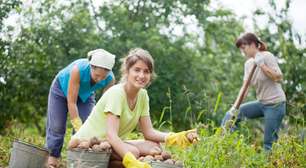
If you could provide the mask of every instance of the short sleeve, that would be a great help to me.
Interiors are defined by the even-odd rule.
[[[122,101],[122,94],[119,89],[114,89],[110,88],[112,89],[107,90],[103,95],[97,104],[97,110],[99,110],[99,112],[103,112],[105,113],[110,112],[117,116],[120,116],[123,108]]]
[[[149,107],[149,97],[147,93],[147,91],[145,91],[144,94],[143,107],[143,109],[141,113],[142,118],[144,116],[149,116],[150,115],[149,112],[150,108]]]
[[[265,62],[269,68],[270,67],[272,69],[278,74],[282,75],[281,69],[279,67],[277,58],[271,53],[267,52],[265,58]]]

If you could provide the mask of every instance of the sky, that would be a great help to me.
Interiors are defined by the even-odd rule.
[[[269,14],[275,15],[274,10],[272,10],[269,4],[268,4],[270,0],[212,0],[210,5],[212,9],[217,9],[221,7],[232,10],[238,17],[247,16],[243,21],[245,30],[248,31],[253,31],[252,13],[258,8],[265,11],[271,13]],[[291,0],[291,4],[289,10],[289,18],[292,22],[293,30],[294,32],[298,32],[302,36],[304,41],[301,47],[306,47],[306,0]],[[192,30],[192,32],[201,34],[203,33],[197,30],[193,23],[195,23],[194,18],[190,17],[186,17],[183,22],[188,26],[189,30]],[[259,24],[258,26],[262,28],[268,26],[268,16],[263,16],[261,17],[257,17],[255,22]],[[5,20],[5,24],[14,26],[19,18],[15,15],[12,16]],[[277,10],[281,10],[285,5],[286,0],[275,0],[277,8]],[[92,0],[96,7],[96,9],[104,2],[111,3],[111,0]],[[175,31],[177,32],[177,35],[182,35],[183,27],[175,27]],[[33,0],[23,0],[24,6],[31,6]],[[277,30],[270,25],[270,29],[272,32]]]
[[[245,16],[248,18],[244,20],[244,27],[248,30],[252,30],[252,20],[250,19],[252,16],[252,12],[259,8],[270,13],[272,11],[268,4],[269,0],[211,0],[212,4],[211,5],[215,7],[222,7],[233,10],[236,15],[241,16]],[[293,26],[293,29],[301,34],[306,35],[306,1],[304,0],[292,0],[290,5],[289,12],[289,18],[292,22]],[[285,5],[286,0],[276,0],[277,10],[279,10],[286,6]],[[262,26],[267,26],[267,18],[263,17],[257,19],[258,22],[262,24]]]
[[[245,31],[253,32],[253,25],[252,14],[256,9],[260,9],[272,15],[275,15],[275,11],[270,7],[269,2],[271,0],[211,0],[210,8],[217,9],[221,7],[232,10],[238,17],[247,17],[243,21]],[[302,37],[302,44],[296,46],[302,48],[306,47],[306,0],[291,0],[290,7],[289,6],[288,16],[292,23],[294,33],[299,33]],[[276,27],[268,26],[268,17],[266,16],[256,17],[256,22],[260,28],[268,27],[273,34],[277,31]],[[194,33],[198,33],[201,37],[203,33],[197,29],[195,25],[194,18],[190,17],[186,17],[183,21],[187,25],[188,29]],[[274,0],[276,3],[277,11],[279,11],[285,7],[286,0]],[[183,35],[183,27],[175,27],[174,35],[181,36]],[[95,6],[100,6],[105,1],[111,1],[109,0],[92,0]]]

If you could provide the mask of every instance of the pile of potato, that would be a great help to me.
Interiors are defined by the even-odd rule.
[[[141,156],[138,160],[149,163],[152,161],[160,162],[168,164],[174,164],[180,166],[184,165],[183,164],[183,162],[178,160],[173,159],[171,156],[171,154],[165,151],[162,151],[161,153],[153,155]]]
[[[68,145],[68,149],[81,149],[90,151],[99,152],[105,151],[107,152],[111,152],[111,146],[109,142],[100,140],[98,138],[94,137],[89,140],[71,139]]]

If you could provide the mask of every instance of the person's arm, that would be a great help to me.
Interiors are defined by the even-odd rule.
[[[116,152],[118,154],[123,158],[125,155],[125,154],[129,152],[128,149],[125,144],[120,138],[118,135],[120,119],[119,117],[115,115],[110,112],[108,112],[106,116],[106,126],[107,124],[106,133],[106,138],[111,145],[112,147]]]
[[[79,70],[77,66],[74,66],[70,74],[70,79],[68,85],[67,102],[68,109],[70,116],[71,120],[73,120],[79,117],[77,106],[76,104],[78,96],[78,93],[80,85],[80,77]]]
[[[128,150],[128,148],[124,142],[122,141],[118,135],[119,127],[120,120],[118,116],[115,115],[110,112],[108,112],[107,115],[107,120],[106,122],[107,126],[106,137],[108,141],[111,145],[115,152],[122,158],[123,158],[122,163],[126,168],[134,168],[138,167],[145,168],[151,168],[151,167],[148,163],[142,162],[135,158],[139,156],[135,156],[132,152]]]
[[[271,79],[276,82],[277,82],[281,81],[283,77],[282,73],[280,73],[266,65],[267,64],[263,64],[259,66],[265,74],[266,75]]]
[[[181,148],[185,148],[190,145],[199,141],[199,137],[195,129],[176,133],[166,133],[155,130],[152,126],[151,121],[149,116],[145,116],[140,118],[140,128],[142,132],[144,135],[145,139],[157,142],[165,142],[166,145],[169,146],[175,145],[181,147]]]
[[[143,134],[145,139],[157,142],[164,142],[164,141],[166,137],[169,133],[166,133],[158,131],[153,128],[151,120],[149,116],[144,116],[140,118],[139,123],[140,128]]]
[[[276,82],[278,82],[282,80],[283,76],[277,64],[277,61],[273,60],[274,56],[270,57],[268,55],[264,56],[262,53],[259,52],[255,55],[254,60],[254,61],[257,65],[264,73],[266,75],[271,79]],[[265,63],[265,57],[269,60],[269,61]],[[271,65],[268,65],[269,64]]]

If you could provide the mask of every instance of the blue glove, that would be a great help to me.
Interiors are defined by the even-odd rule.
[[[233,130],[234,132],[235,127],[232,122],[231,124],[229,121],[233,120],[236,112],[238,110],[233,107],[231,107],[231,108],[225,115],[222,121],[221,126],[222,128],[226,129],[226,127],[230,126],[231,133]]]

